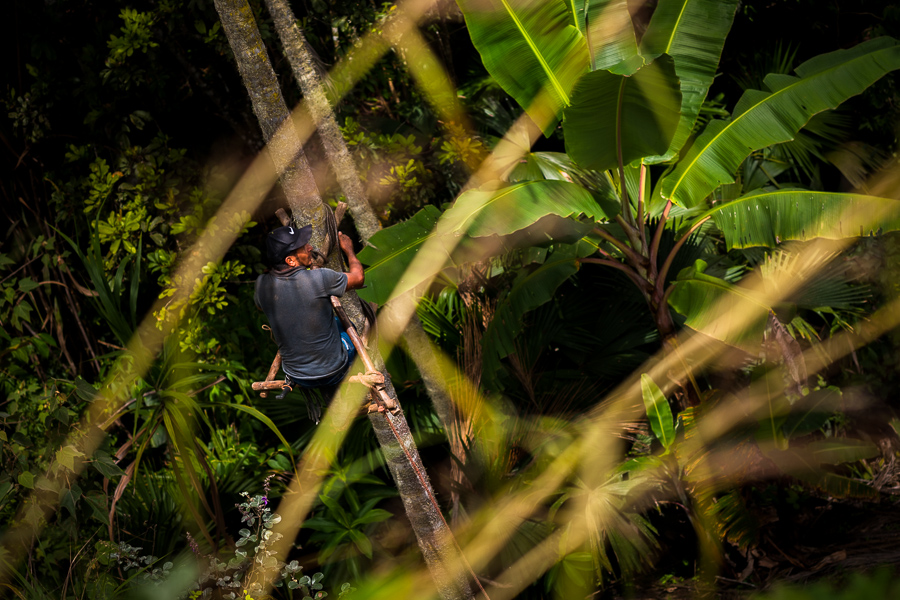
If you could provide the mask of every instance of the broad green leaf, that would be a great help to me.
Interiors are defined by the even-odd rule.
[[[555,128],[560,110],[569,104],[572,87],[581,75],[588,70],[588,54],[584,36],[574,27],[572,11],[563,0],[458,0],[458,5],[463,13],[470,36],[488,72],[528,113],[548,136]]]
[[[676,73],[680,81],[682,96],[680,118],[677,129],[667,151],[662,154],[645,158],[644,163],[651,164],[667,161],[673,157],[687,141],[716,72],[726,36],[732,24],[739,0],[660,0],[655,9],[647,30],[641,39],[641,53],[650,56],[667,53],[674,59]]]
[[[607,219],[606,213],[587,190],[577,184],[555,180],[543,180],[516,184],[496,190],[471,190],[461,194],[452,207],[445,212],[438,227],[439,232],[446,234],[466,234],[471,237],[505,236],[529,227],[548,214],[563,217],[577,217],[583,214],[596,221]]]
[[[757,348],[762,339],[770,308],[746,290],[720,279],[705,274],[706,263],[698,259],[693,267],[682,270],[674,284],[674,288],[669,298],[669,305],[676,311],[686,317],[685,324],[689,327],[731,345],[743,348]]]
[[[59,493],[60,489],[58,482],[43,476],[38,476],[35,481],[35,487],[36,489],[50,492]]]
[[[345,528],[334,521],[321,517],[312,517],[303,521],[303,527],[306,528],[327,533],[332,533],[346,531],[346,528]]]
[[[403,283],[402,276],[422,245],[434,235],[434,229],[441,213],[436,207],[428,205],[406,221],[375,233],[370,239],[369,245],[360,252],[358,257],[366,266],[366,288],[358,291],[358,295],[365,300],[382,304],[387,301],[395,287]],[[442,268],[442,265],[435,265],[435,273]],[[405,289],[411,289],[415,285],[410,285]]]
[[[34,489],[34,475],[28,471],[24,471],[18,475],[17,480],[19,484],[29,489]]]
[[[513,183],[546,179],[572,182],[588,190],[601,207],[607,218],[612,219],[617,215],[621,208],[615,188],[608,174],[583,168],[574,163],[572,159],[567,154],[558,152],[534,152],[526,154],[521,162],[508,176],[508,180]]]
[[[515,184],[499,189],[477,189],[463,193],[438,221],[439,212],[432,206],[427,207],[405,222],[379,232],[370,239],[376,249],[369,247],[360,252],[359,258],[365,264],[368,289],[359,292],[361,298],[382,304],[392,296],[414,289],[425,279],[440,271],[447,264],[465,260],[469,254],[483,259],[485,253],[499,251],[500,245],[486,242],[477,254],[472,251],[477,238],[501,237],[507,248],[579,239],[590,229],[566,217],[585,215],[595,221],[607,218],[606,212],[589,191],[576,184],[558,180],[541,180]],[[435,237],[440,245],[427,270],[412,276],[405,272],[425,242]],[[454,248],[452,254],[446,248]]]
[[[499,368],[501,359],[515,352],[515,340],[522,329],[522,320],[525,314],[550,300],[559,286],[579,269],[578,259],[587,256],[596,250],[585,242],[574,245],[564,246],[552,252],[543,264],[532,270],[524,269],[520,271],[509,292],[498,302],[494,316],[484,333],[483,344],[484,375],[487,381],[492,379]]]
[[[900,229],[900,204],[897,200],[857,194],[824,192],[793,189],[781,189],[773,191],[755,191],[736,200],[715,206],[702,216],[711,216],[718,227],[723,232],[728,249],[758,246],[773,247],[782,242],[790,240],[806,241],[816,238],[839,239],[850,237],[871,235],[880,231],[894,231]]]
[[[632,20],[627,0],[596,0],[591,2],[574,2],[576,8],[575,12],[578,29],[584,35],[588,50],[591,71],[608,70],[638,55],[638,48]]]
[[[789,439],[808,434],[820,429],[834,412],[840,409],[840,405],[842,394],[839,389],[830,387],[824,389],[812,391],[809,395],[802,398],[791,408],[791,412],[785,421],[783,427],[784,435]]]
[[[748,90],[740,99],[730,121],[715,120],[710,123],[676,167],[661,183],[661,195],[680,205],[691,207],[701,203],[720,184],[733,182],[738,166],[751,152],[774,144],[791,140],[813,115],[837,106],[850,97],[860,93],[887,73],[900,67],[900,43],[890,38],[877,38],[846,50],[840,50],[813,58],[796,69],[798,77],[771,74],[765,80],[768,91]]]
[[[567,153],[581,166],[600,171],[616,167],[618,163],[618,147],[621,142],[622,164],[628,164],[649,155],[657,155],[666,152],[679,122],[679,108],[681,104],[681,92],[672,57],[663,55],[630,76],[623,76],[604,71],[594,71],[581,78],[573,90],[571,106],[564,111],[564,132]]]
[[[349,529],[352,521],[347,513],[338,503],[334,498],[320,493],[319,497],[320,501],[325,505],[335,520]]]
[[[815,460],[822,464],[838,464],[872,458],[881,454],[879,448],[871,443],[853,439],[837,439],[822,440],[810,443],[806,448]]]
[[[62,465],[70,471],[74,472],[75,470],[74,459],[84,457],[84,453],[80,451],[72,445],[67,445],[56,452],[56,460]]]
[[[362,513],[364,514],[353,521],[352,526],[355,527],[359,525],[380,522],[387,520],[393,517],[392,513],[383,509],[371,509]]]
[[[654,434],[666,450],[670,448],[675,438],[673,416],[667,400],[660,389],[648,374],[641,374],[641,383],[642,397],[650,425]]]
[[[125,471],[120,468],[107,453],[98,450],[94,455],[91,465],[105,477],[109,479],[125,475]]]
[[[361,532],[356,530],[349,530],[349,536],[358,550],[368,558],[372,558],[373,549],[371,541]]]

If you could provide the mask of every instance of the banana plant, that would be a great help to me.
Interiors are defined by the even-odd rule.
[[[619,270],[641,291],[663,340],[670,340],[676,329],[671,307],[685,316],[689,326],[728,343],[736,342],[722,331],[699,323],[714,294],[731,296],[736,303],[751,301],[740,288],[699,268],[683,272],[677,256],[701,226],[724,237],[726,248],[773,247],[790,240],[841,239],[900,229],[900,205],[896,200],[860,194],[784,188],[751,190],[741,195],[732,194],[737,173],[750,154],[793,139],[811,118],[844,102],[900,66],[900,43],[884,37],[810,59],[795,69],[795,75],[769,74],[762,90],[747,90],[727,118],[713,119],[700,126],[697,122],[738,5],[737,0],[660,0],[642,39],[636,40],[625,2],[613,0],[581,4],[550,0],[458,0],[473,41],[491,75],[548,134],[561,122],[569,165],[549,169],[547,160],[531,154],[505,180],[464,192],[444,214],[433,208],[409,221],[379,233],[359,258],[368,264],[369,300],[380,302],[410,290],[446,268],[473,258],[449,243],[446,262],[412,276],[404,271],[426,239],[505,240],[543,225],[547,217],[591,227],[584,240],[597,248],[593,256],[573,257],[572,265],[595,264]],[[668,167],[653,181],[648,166],[658,164]],[[757,308],[764,315],[775,310],[764,301]],[[741,344],[759,343],[761,336],[749,335]],[[487,252],[475,250],[474,257],[483,261]],[[572,177],[574,169],[592,177]],[[545,245],[554,243],[553,235],[540,241]],[[493,252],[509,249],[495,244]]]

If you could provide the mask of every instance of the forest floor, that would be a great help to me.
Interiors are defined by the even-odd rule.
[[[884,565],[900,572],[900,495],[885,494],[876,502],[807,498],[795,513],[784,517],[773,514],[773,520],[761,529],[758,545],[743,554],[732,547],[726,557],[714,584],[697,578],[687,579],[669,575],[654,581],[643,582],[627,592],[600,596],[624,600],[710,598],[745,598],[779,584],[805,585],[817,581],[828,581],[840,586],[853,573],[871,573]]]

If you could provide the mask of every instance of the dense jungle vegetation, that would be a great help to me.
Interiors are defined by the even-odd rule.
[[[900,172],[897,159],[900,116],[900,8],[880,0],[600,0],[580,5],[559,0],[353,1],[288,0],[11,0],[3,11],[0,203],[0,598],[548,598],[713,596],[775,598],[897,597],[894,567],[900,563]],[[368,348],[390,376],[386,391],[400,410],[368,398],[362,385],[343,385],[321,425],[307,419],[307,395],[261,396],[250,384],[264,380],[277,350],[253,301],[254,279],[268,268],[263,245],[280,207],[316,229],[315,245],[322,247],[334,208],[346,201],[350,209],[338,227],[357,242],[368,288],[342,299],[361,332],[367,305],[379,310]],[[281,122],[296,146],[279,149],[275,128]]]

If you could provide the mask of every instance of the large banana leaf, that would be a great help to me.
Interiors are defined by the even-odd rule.
[[[641,51],[646,57],[665,53],[673,57],[682,92],[681,115],[676,132],[667,151],[659,155],[645,158],[645,163],[652,164],[671,159],[686,142],[696,121],[709,87],[714,78],[726,36],[732,24],[739,0],[661,0],[655,9],[648,28],[641,41]]]
[[[365,300],[383,304],[390,296],[394,288],[403,282],[402,278],[407,268],[423,244],[434,235],[435,226],[441,214],[436,207],[428,205],[406,221],[375,233],[370,239],[370,244],[359,253],[358,257],[362,263],[366,264],[366,288],[359,290],[357,295]],[[435,265],[435,273],[444,267],[443,263]]]
[[[716,206],[703,215],[711,216],[723,234],[728,248],[744,248],[756,246],[773,247],[786,240],[808,240],[816,238],[838,239],[872,234],[881,231],[900,230],[900,204],[897,200],[856,194],[823,192],[794,189],[780,189],[773,191],[757,191],[732,201]]]
[[[626,66],[639,54],[633,24],[626,0],[595,0],[593,1],[575,2],[575,15],[578,28],[585,37],[592,71],[612,69],[618,65],[625,68],[625,73],[616,68],[614,70],[623,74],[631,74]],[[639,60],[635,67],[643,63]]]
[[[614,168],[618,163],[618,148],[621,147],[622,161],[627,164],[646,156],[664,153],[669,146],[679,121],[679,108],[681,104],[681,92],[673,61],[668,55],[662,55],[653,62],[644,66],[631,76],[623,76],[604,71],[595,71],[587,74],[577,83],[573,92],[571,106],[564,111],[564,130],[567,153],[581,166],[600,171]]]
[[[588,190],[610,220],[620,211],[621,207],[615,188],[608,174],[583,168],[574,163],[568,154],[556,152],[533,152],[525,155],[524,159],[513,170],[508,176],[508,180],[513,183],[546,179],[572,182]]]
[[[842,457],[837,455],[825,456],[820,452],[810,452],[811,448],[802,449],[774,450],[763,451],[767,457],[775,463],[780,469],[806,483],[821,490],[834,497],[847,497],[874,498],[878,496],[877,490],[863,482],[835,474],[825,470],[821,465],[826,462],[841,462],[844,457],[850,460],[856,460],[861,456],[868,455],[861,446]],[[832,461],[821,460],[824,458],[835,459]]]
[[[728,344],[745,349],[757,349],[762,339],[770,308],[750,292],[716,277],[704,274],[706,264],[701,260],[697,260],[694,267],[682,270],[674,284],[674,288],[669,297],[669,305],[676,311],[686,317],[685,325]]]
[[[712,121],[672,172],[661,183],[662,195],[681,205],[691,207],[701,203],[719,184],[733,182],[738,165],[754,150],[793,139],[799,129],[815,114],[836,107],[850,97],[860,93],[887,73],[900,67],[900,44],[892,38],[878,38],[846,50],[840,50],[811,59],[796,69],[798,77],[772,74],[764,79],[769,91],[748,90],[740,99],[730,121]]]
[[[588,70],[588,55],[585,39],[574,25],[572,9],[562,0],[458,0],[458,4],[464,15],[469,33],[489,73],[528,113],[548,135],[555,128],[559,113],[569,102],[571,90],[578,78]]]
[[[561,217],[577,216],[583,214],[598,222],[609,217],[589,191],[576,184],[558,180],[541,180],[520,183],[497,190],[485,189],[471,190],[461,194],[452,207],[446,211],[441,220],[438,230],[446,234],[456,234],[465,233],[472,237],[502,236],[511,234],[531,225],[544,216],[551,214]],[[615,202],[610,195],[609,203]]]
[[[498,302],[494,316],[487,328],[483,340],[483,372],[486,382],[490,382],[500,367],[500,360],[516,351],[515,341],[522,328],[524,315],[552,299],[557,288],[577,271],[579,267],[578,259],[592,254],[596,248],[585,242],[562,246],[551,253],[541,265],[531,270],[521,270],[508,293]]]
[[[477,189],[463,193],[443,215],[434,207],[428,206],[407,221],[376,233],[370,240],[372,245],[360,252],[359,257],[366,266],[366,287],[358,293],[363,299],[382,304],[394,295],[409,291],[444,268],[448,261],[464,261],[472,253],[472,238],[499,237],[516,246],[529,245],[570,239],[572,231],[583,236],[586,232],[576,221],[564,218],[583,214],[595,221],[608,218],[603,208],[585,188],[566,181],[543,180],[515,184],[498,190]],[[406,270],[425,242],[433,237],[446,241],[446,248],[455,248],[452,254],[448,252],[438,253],[427,269],[414,275],[406,274]],[[456,243],[460,238],[469,245],[459,248]],[[553,225],[552,229],[543,229],[547,225]],[[572,227],[563,227],[568,222]]]

